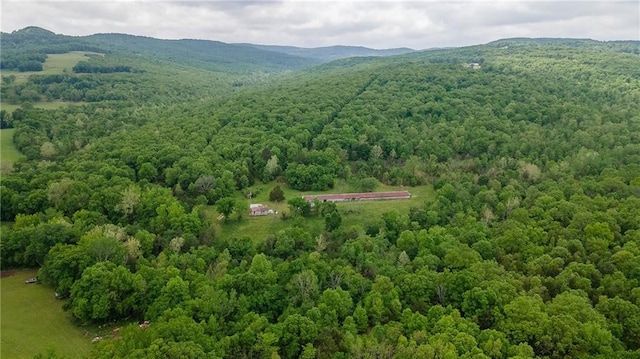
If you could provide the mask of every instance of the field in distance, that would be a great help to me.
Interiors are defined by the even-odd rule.
[[[53,110],[64,106],[71,105],[79,105],[86,104],[86,102],[75,102],[65,101],[55,100],[57,101],[44,102],[40,102],[32,103],[33,107],[48,110]],[[8,104],[2,103],[2,109],[10,113],[23,106],[16,104]]]
[[[15,76],[14,83],[24,83],[32,75],[54,75],[66,73],[72,73],[72,69],[79,61],[88,60],[90,54],[103,56],[103,54],[83,51],[74,51],[62,54],[48,54],[43,67],[43,71],[29,71],[23,72],[8,70],[3,70],[2,75],[4,77]],[[34,107],[45,109],[53,109],[72,104],[74,105],[83,104],[78,102],[58,101],[52,101],[50,102],[39,102],[33,103]],[[18,104],[1,103],[1,108],[10,113],[22,106]]]
[[[98,55],[104,55],[102,54],[84,51],[73,51],[62,54],[48,54],[44,64],[43,65],[43,71],[28,71],[24,72],[14,71],[3,71],[3,76],[9,76],[14,75],[16,83],[25,82],[30,75],[49,75],[62,74],[66,72],[72,73],[72,68],[80,61],[89,60],[89,54]]]

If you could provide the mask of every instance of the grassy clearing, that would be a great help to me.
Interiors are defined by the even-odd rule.
[[[25,156],[19,152],[15,146],[13,142],[13,135],[16,129],[0,129],[0,175],[5,174],[11,171],[14,162]]]
[[[281,212],[289,213],[289,209],[286,201],[291,198],[308,194],[317,194],[317,192],[302,192],[290,189],[281,183],[286,198],[284,202],[278,203],[268,201],[269,193],[276,183],[254,185],[251,189],[257,195],[249,202],[266,204],[279,214],[254,217],[250,217],[246,213],[239,222],[233,213],[227,222],[217,219],[219,215],[214,206],[208,206],[205,210],[206,215],[210,218],[216,228],[216,233],[224,238],[241,237],[248,236],[258,243],[277,232],[288,227],[292,224],[292,220],[281,220]],[[363,230],[365,224],[372,220],[380,218],[383,213],[396,209],[402,213],[407,213],[410,207],[418,207],[435,199],[435,192],[431,186],[408,187],[388,186],[381,186],[375,191],[397,191],[408,190],[412,196],[409,200],[396,200],[343,202],[337,204],[343,219],[342,226],[346,228],[356,227]],[[317,217],[305,218],[303,224],[310,233],[320,233],[324,227],[324,219]],[[346,183],[337,183],[333,189],[322,193],[346,193],[353,192]],[[247,200],[238,196],[237,200]]]
[[[13,162],[25,156],[18,151],[13,142],[13,136],[16,129],[10,128],[6,129],[0,129],[0,154],[3,162],[4,160]]]
[[[248,203],[264,203],[279,214],[255,217],[250,217],[246,212],[239,221],[236,213],[232,214],[228,220],[224,220],[214,206],[207,206],[204,210],[205,214],[211,221],[216,229],[216,233],[224,238],[241,237],[247,236],[253,239],[256,243],[262,241],[271,235],[289,226],[291,222],[281,220],[281,214],[283,211],[288,212],[288,206],[285,201],[280,203],[272,202],[268,201],[269,192],[273,185],[261,185],[250,188],[259,194],[252,199],[248,200],[240,195],[235,196],[236,201],[244,201]],[[306,224],[310,226],[312,221],[307,221]],[[282,186],[285,191],[285,195],[289,198],[285,188]]]
[[[343,225],[349,226],[355,226],[363,229],[365,224],[373,220],[381,218],[382,214],[393,210],[397,210],[402,214],[408,213],[411,207],[421,207],[427,202],[433,201],[435,197],[435,190],[429,185],[414,187],[405,187],[383,186],[377,189],[377,191],[409,191],[411,198],[407,200],[390,200],[345,202],[337,204],[343,218]]]
[[[48,110],[60,108],[66,106],[76,106],[85,104],[88,102],[74,102],[55,100],[57,101],[43,102],[38,102],[31,104],[36,108],[46,109]],[[8,104],[2,103],[1,106],[2,109],[10,113],[21,107],[23,105],[15,104]]]
[[[43,65],[43,71],[29,71],[25,72],[13,71],[3,71],[3,76],[7,76],[14,75],[16,83],[26,82],[29,76],[34,75],[46,75],[61,74],[67,72],[72,74],[72,68],[80,61],[89,59],[88,54],[98,54],[84,51],[73,51],[62,54],[48,54],[44,64]]]
[[[88,54],[102,55],[103,54],[81,51],[73,51],[63,54],[48,54],[43,67],[43,71],[30,71],[26,72],[12,71],[3,71],[1,76],[15,76],[15,83],[25,83],[30,75],[51,75],[67,73],[72,73],[72,68],[80,61],[89,59]],[[35,107],[45,109],[54,109],[69,105],[83,104],[78,102],[54,101],[50,102],[40,102],[32,104]],[[17,104],[11,104],[1,103],[1,108],[11,113],[22,105]]]
[[[270,236],[275,234],[279,231],[288,228],[294,223],[292,219],[286,220],[282,220],[280,215],[275,215],[252,217],[245,215],[242,221],[238,221],[232,218],[227,222],[221,221],[216,224],[216,234],[226,239],[248,237],[252,239],[254,243],[261,243]],[[303,226],[309,233],[318,233],[322,231],[324,224],[323,219],[316,217],[304,219]]]
[[[15,275],[0,279],[1,295],[0,354],[1,358],[29,358],[39,353],[43,353],[52,348],[59,354],[65,357],[72,358],[86,357],[91,349],[91,336],[84,337],[83,333],[87,330],[72,325],[71,315],[62,310],[63,301],[56,299],[51,289],[39,284],[24,284],[25,279],[36,275],[36,270],[18,270]]]
[[[57,74],[62,73],[66,71],[71,72],[73,67],[80,61],[89,59],[89,54],[98,55],[104,55],[96,53],[83,51],[73,51],[63,54],[49,54],[43,66],[43,71],[49,73]]]
[[[8,112],[11,113],[17,109],[21,107],[21,105],[15,104],[11,104],[0,102],[0,109]]]

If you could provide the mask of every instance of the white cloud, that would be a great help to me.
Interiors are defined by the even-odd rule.
[[[501,38],[521,36],[534,37],[574,37],[607,40],[625,39],[640,40],[640,1],[521,1],[513,0],[491,1],[357,1],[175,1],[91,0],[75,1],[53,0],[44,1],[24,0],[3,0],[0,9],[2,15],[1,30],[8,32],[32,25],[69,35],[85,35],[103,32],[117,32],[171,39],[188,38],[207,39],[228,42],[244,42],[300,46],[359,45],[377,48],[400,47],[405,46],[419,49],[442,46],[458,46],[488,42]]]

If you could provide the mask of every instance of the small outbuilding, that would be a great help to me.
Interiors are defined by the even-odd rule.
[[[252,216],[260,216],[267,215],[271,213],[273,213],[273,211],[269,209],[266,205],[260,204],[250,204],[249,215]]]

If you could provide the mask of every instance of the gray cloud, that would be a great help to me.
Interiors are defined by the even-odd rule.
[[[90,0],[76,1],[54,0],[3,0],[0,9],[2,16],[1,30],[7,32],[33,25],[68,35],[84,35],[102,32],[117,32],[171,39],[188,38],[208,39],[229,42],[245,42],[299,46],[358,45],[379,48],[407,46],[418,49],[442,46],[459,46],[488,42],[501,38],[521,36],[532,37],[568,37],[591,38],[599,40],[640,39],[640,3],[636,1],[542,1],[538,0],[466,1],[299,1],[152,1],[116,0],[104,1]]]

